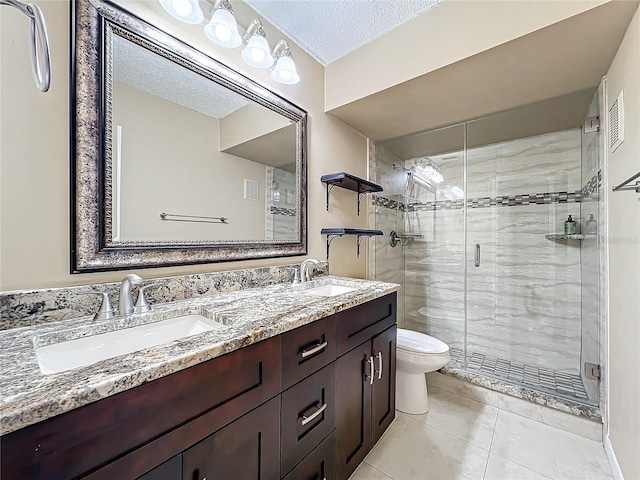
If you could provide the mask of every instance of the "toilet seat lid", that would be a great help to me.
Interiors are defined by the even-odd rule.
[[[403,329],[397,329],[397,348],[406,351],[418,353],[438,354],[447,353],[449,350],[449,346],[445,343],[431,336],[415,331]]]

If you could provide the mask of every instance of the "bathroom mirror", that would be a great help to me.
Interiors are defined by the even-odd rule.
[[[72,272],[79,272],[216,262],[306,254],[306,112],[249,79],[111,3],[94,0],[74,1],[74,44],[72,154],[74,224],[73,231]]]

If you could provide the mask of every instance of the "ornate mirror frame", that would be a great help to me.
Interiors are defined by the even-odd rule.
[[[305,111],[244,76],[111,3],[99,0],[78,0],[72,2],[71,143],[71,201],[72,273],[181,265],[304,255],[307,251],[306,151],[307,115]],[[111,175],[111,163],[104,160],[111,157],[111,98],[109,93],[112,57],[110,36],[116,34],[146,48],[286,117],[296,125],[296,176],[298,201],[295,207],[298,219],[296,240],[212,241],[116,242],[110,238],[111,212],[111,194],[105,189],[105,179]]]

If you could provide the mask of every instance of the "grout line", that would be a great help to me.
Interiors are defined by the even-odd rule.
[[[551,478],[546,475],[520,463],[513,460],[497,454],[493,453],[495,456],[507,461],[515,464],[539,475],[545,479],[547,479],[551,480]]]
[[[569,434],[574,435],[583,439],[587,440],[603,445],[602,441],[592,439],[576,433],[571,431],[566,430],[544,422],[519,413],[514,412],[503,408],[497,407],[499,411],[514,415],[525,419],[531,421],[544,425],[547,427]],[[564,412],[560,412],[564,414],[571,416],[571,414]],[[539,405],[543,408],[545,406]],[[588,422],[590,420],[584,419]],[[548,406],[544,408],[549,408]],[[576,418],[581,418],[580,416]]]
[[[365,463],[370,467],[375,470],[381,473],[386,477],[390,478],[391,480],[395,480],[395,479],[383,471],[375,467],[369,463],[364,460],[363,459],[363,464]]]
[[[413,421],[434,429],[446,434],[452,437],[460,440],[466,443],[475,447],[483,450],[489,453],[489,449],[482,446],[476,444],[462,437],[447,431],[435,426],[422,421],[412,417],[408,414],[403,414],[409,419]]]
[[[446,392],[450,394],[456,395],[463,398],[489,407],[498,408],[497,406],[488,404],[480,401],[476,399],[462,395],[456,392],[453,392],[437,386],[433,385],[428,385],[432,388]]]

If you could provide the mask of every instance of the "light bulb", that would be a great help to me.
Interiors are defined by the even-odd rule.
[[[229,48],[235,48],[240,46],[242,42],[242,39],[238,32],[237,25],[235,18],[232,12],[223,8],[218,8],[213,14],[211,19],[205,28],[205,34],[210,40],[219,45]]]
[[[436,183],[441,183],[444,179],[443,175],[439,172],[435,172],[434,174],[430,176],[431,180],[432,180]]]
[[[295,64],[291,57],[284,55],[279,58],[273,71],[271,77],[276,81],[283,84],[295,84],[299,82],[300,78],[297,72]]]
[[[246,47],[242,52],[241,56],[246,63],[257,68],[268,68],[272,66],[275,61],[271,55],[268,43],[265,37],[258,35],[253,35],[249,40]]]
[[[160,0],[161,7],[171,15],[181,21],[191,24],[199,24],[204,20],[204,16],[198,4],[198,0]]]

